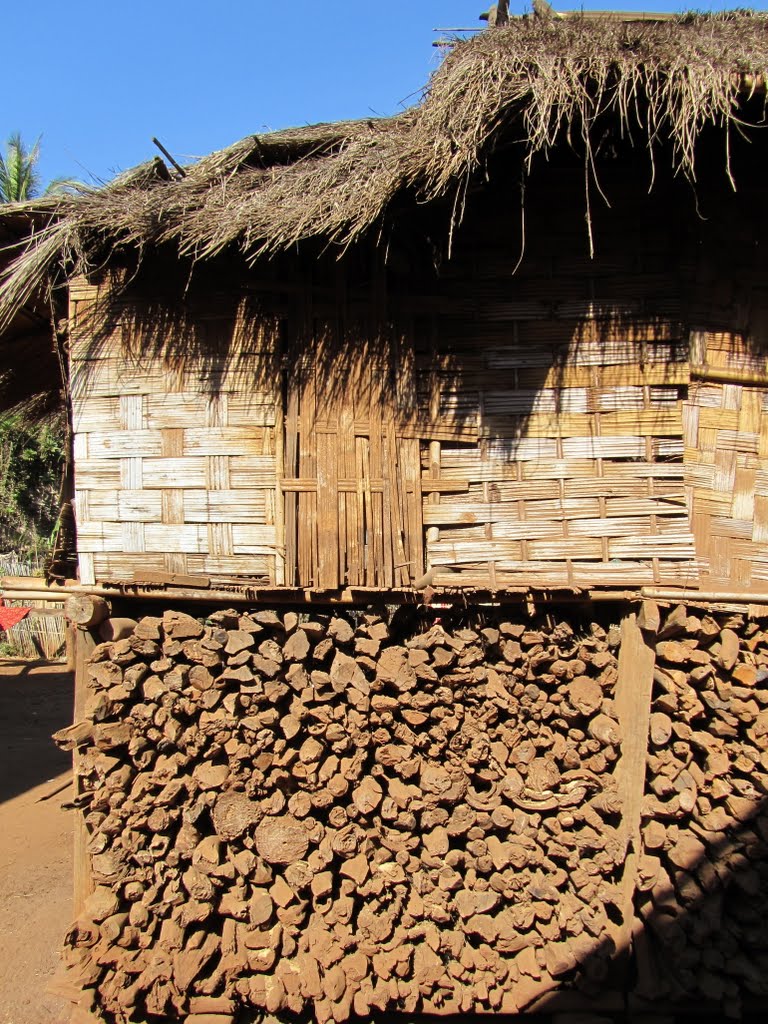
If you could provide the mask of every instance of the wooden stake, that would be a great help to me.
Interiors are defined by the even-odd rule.
[[[93,890],[93,884],[89,856],[87,851],[88,835],[82,811],[77,808],[76,813],[74,835],[74,878],[73,901],[74,918],[78,917],[82,911],[85,900]],[[84,628],[77,628],[75,632],[74,642],[75,650],[75,673],[73,722],[77,723],[83,719],[87,695],[87,662],[98,641],[94,633]],[[81,788],[79,768],[80,756],[76,749],[73,754],[74,792],[76,798],[81,795]]]
[[[621,626],[621,640],[615,696],[616,709],[623,736],[622,751],[616,770],[616,775],[623,806],[621,833],[627,852],[624,871],[620,885],[622,896],[622,921],[613,937],[620,955],[627,956],[631,942],[634,912],[633,899],[636,887],[638,863],[641,852],[641,809],[644,791],[655,651],[641,630],[635,613],[631,612],[623,618]],[[650,634],[649,640],[653,642],[656,638]]]

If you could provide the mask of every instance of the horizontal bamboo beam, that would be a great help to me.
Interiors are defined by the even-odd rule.
[[[0,588],[0,596],[3,600],[22,602],[36,601],[59,602],[63,602],[67,595],[60,592],[40,591],[22,591],[8,590],[4,588]]]
[[[690,378],[707,381],[753,385],[768,385],[768,372],[729,367],[719,367],[706,364],[700,364],[690,366]]]
[[[423,603],[424,595],[410,587],[385,588],[367,587],[349,587],[330,590],[294,587],[246,587],[237,591],[174,587],[159,589],[128,583],[108,586],[74,584],[62,587],[39,585],[34,589],[27,589],[28,584],[16,586],[19,581],[30,578],[0,577],[0,596],[8,600],[62,602],[73,596],[95,596],[107,598],[190,603],[227,604],[285,603],[330,604],[362,604],[385,600],[390,603]],[[629,602],[641,600],[640,590],[544,590],[536,592],[524,587],[493,591],[487,588],[452,587],[434,589],[429,601],[433,604],[450,603],[457,600],[493,605],[527,602],[547,604],[598,602]]]
[[[653,600],[670,601],[700,601],[718,603],[768,604],[768,592],[722,591],[702,591],[690,589],[683,589],[644,587],[641,591],[641,597]]]
[[[4,589],[9,587],[9,589],[30,591],[35,590],[50,590],[49,586],[42,577],[29,577],[5,576],[0,579],[0,588]]]

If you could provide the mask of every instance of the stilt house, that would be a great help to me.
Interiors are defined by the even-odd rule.
[[[79,586],[71,584],[76,657],[76,723],[57,738],[76,753],[78,919],[64,943],[77,1022],[233,1024],[240,1009],[338,1024],[372,1014],[559,1013],[562,1020],[673,1020],[681,1005],[702,1017],[764,1020],[768,980],[768,631],[744,612],[768,604],[768,333],[765,79],[768,72],[768,17],[744,12],[717,17],[524,17],[452,46],[418,107],[391,119],[324,125],[252,137],[179,173],[157,160],[100,189],[5,211],[0,352],[5,405],[35,390],[62,388],[70,423]],[[382,608],[417,595],[467,611]],[[365,610],[346,616],[306,607],[349,601]],[[490,612],[490,598],[528,604]],[[608,597],[599,612],[583,598]]]
[[[764,280],[766,20],[758,14],[653,19],[525,18],[452,47],[417,107],[393,118],[316,126],[251,137],[176,174],[158,159],[100,189],[11,210],[1,221],[9,239],[2,289],[8,391],[66,366],[64,390],[70,414],[79,578],[83,584],[186,585],[274,593],[275,588],[348,593],[431,587],[469,592],[665,587],[756,593],[768,589],[768,291]],[[53,335],[30,376],[23,339],[52,320]]]

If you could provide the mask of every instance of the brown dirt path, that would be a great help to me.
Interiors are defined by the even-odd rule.
[[[72,721],[73,678],[59,665],[0,660],[0,1024],[67,1024],[70,1006],[45,990],[58,965],[60,948],[72,911],[72,879],[73,813],[60,807],[71,795],[70,757],[59,752],[50,739],[51,733]]]

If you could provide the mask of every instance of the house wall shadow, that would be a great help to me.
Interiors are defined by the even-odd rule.
[[[51,739],[51,733],[71,723],[72,716],[73,692],[73,677],[60,665],[4,659],[0,663],[0,802],[11,799],[58,775],[71,767],[71,757],[58,749]]]

